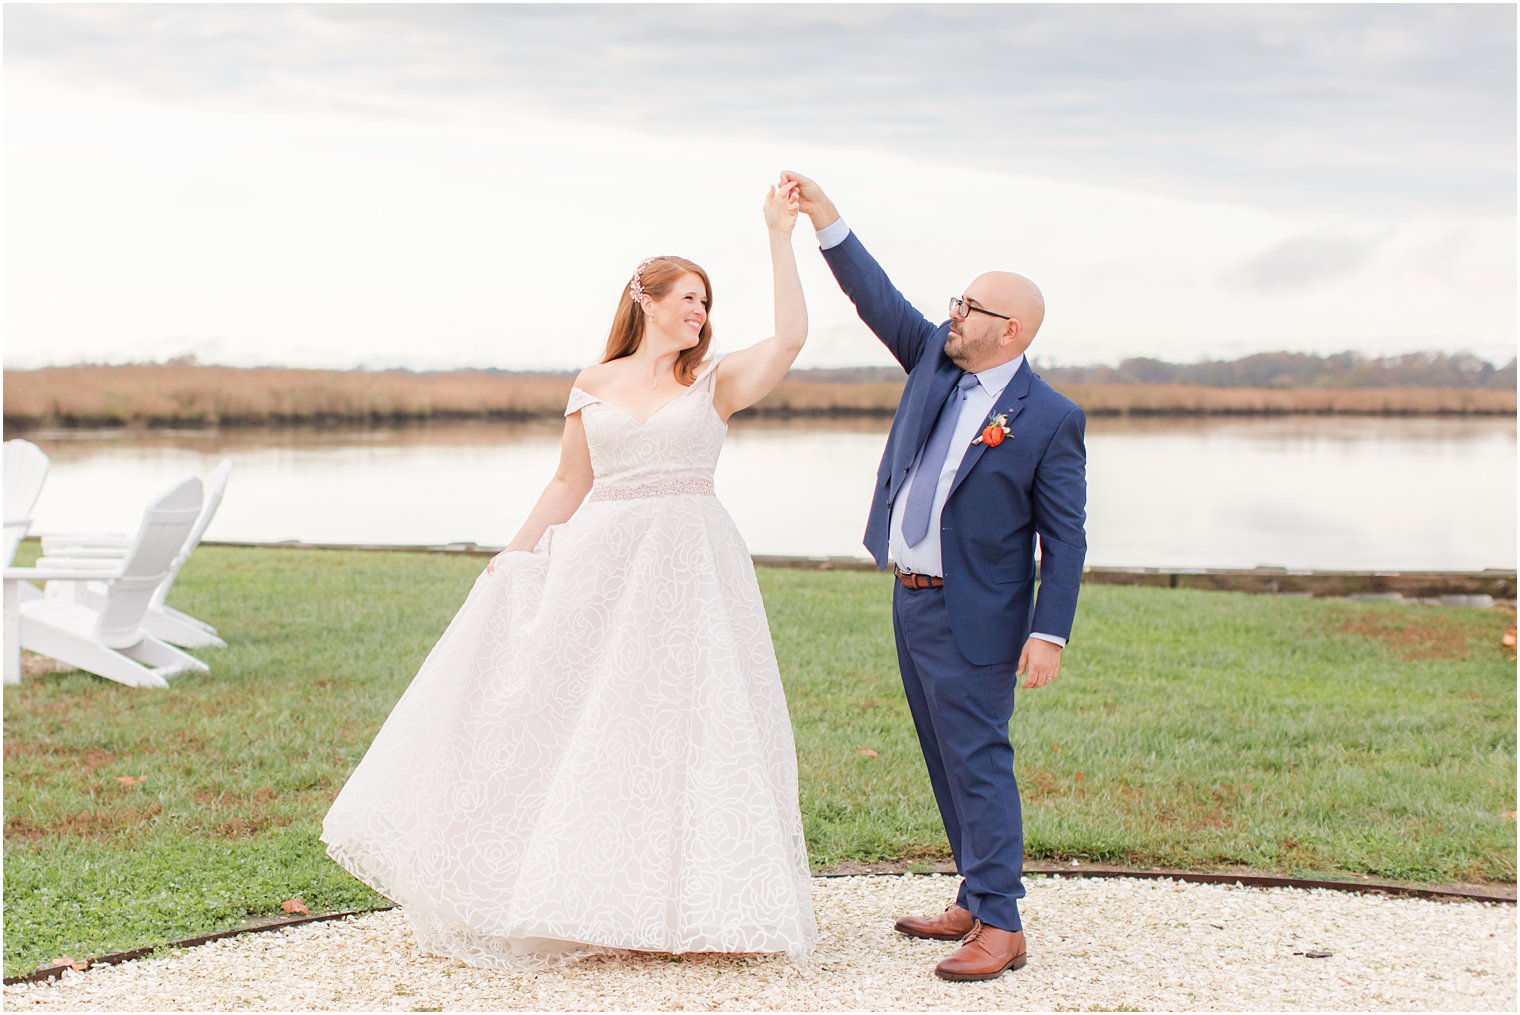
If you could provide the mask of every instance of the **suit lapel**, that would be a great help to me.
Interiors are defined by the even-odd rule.
[[[1027,358],[993,403],[993,408],[984,419],[983,424],[978,430],[978,434],[994,416],[1005,415],[1011,430],[1017,415],[1021,412],[1032,383],[1032,372]],[[977,443],[969,446],[963,456],[946,497],[947,503],[988,448],[985,443]]]
[[[947,359],[930,380],[925,397],[919,408],[918,417],[908,460],[912,461],[926,444],[933,426],[950,393],[962,371],[952,362]]]

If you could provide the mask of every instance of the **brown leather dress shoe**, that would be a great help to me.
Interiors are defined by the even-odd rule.
[[[1025,937],[1022,931],[1014,932],[988,926],[977,920],[964,943],[957,951],[936,966],[936,975],[943,979],[955,981],[975,981],[994,979],[1006,970],[1023,968],[1027,960]]]
[[[896,922],[894,930],[911,937],[938,940],[961,940],[972,930],[974,921],[971,912],[953,902],[942,914],[931,917],[905,916]]]

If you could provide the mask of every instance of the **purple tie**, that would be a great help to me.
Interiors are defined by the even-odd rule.
[[[902,525],[903,534],[909,547],[916,547],[927,535],[933,505],[940,477],[960,412],[960,407],[970,389],[979,384],[976,374],[963,374],[954,390],[946,400],[920,459],[905,508]]]

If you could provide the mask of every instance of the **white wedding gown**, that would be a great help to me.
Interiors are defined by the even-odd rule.
[[[332,859],[402,907],[422,949],[491,968],[535,968],[604,949],[809,954],[818,939],[798,799],[793,735],[751,557],[735,525],[713,494],[713,473],[727,430],[711,404],[714,360],[690,388],[641,423],[617,407],[574,388],[565,415],[581,411],[596,480],[586,501],[567,523],[550,527],[534,551],[507,555],[479,579],[325,816],[322,838]]]

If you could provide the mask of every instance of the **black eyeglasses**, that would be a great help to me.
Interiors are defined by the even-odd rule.
[[[974,306],[968,303],[961,297],[952,297],[949,302],[949,310],[952,317],[965,318],[973,311],[997,318],[1007,320],[1013,319],[1008,315],[1003,315]]]

